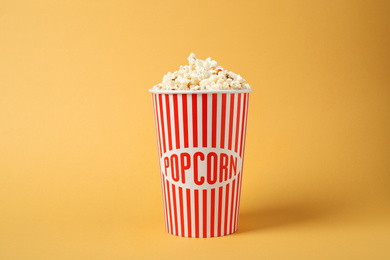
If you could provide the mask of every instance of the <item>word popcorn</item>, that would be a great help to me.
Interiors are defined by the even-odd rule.
[[[170,175],[169,177],[175,182],[180,182],[185,185],[186,179],[190,178],[190,181],[197,185],[202,185],[205,183],[212,185],[216,183],[223,183],[237,175],[237,156],[229,155],[225,153],[220,153],[220,154],[213,152],[206,154],[200,151],[197,151],[192,155],[188,153],[173,154],[163,158],[164,170],[166,176]],[[205,176],[199,172],[199,168],[207,169]]]

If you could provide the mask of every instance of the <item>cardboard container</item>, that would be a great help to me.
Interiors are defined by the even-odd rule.
[[[162,192],[165,222],[165,229],[171,234],[186,237],[218,237],[233,233],[237,230],[243,170],[243,164],[249,97],[249,93],[253,90],[226,91],[161,91],[149,90],[152,94],[154,110]]]

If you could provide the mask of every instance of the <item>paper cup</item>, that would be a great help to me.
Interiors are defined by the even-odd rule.
[[[218,237],[233,233],[237,230],[243,169],[243,164],[249,97],[249,93],[253,90],[226,91],[161,91],[149,90],[152,94],[154,110],[159,160],[165,223],[165,229],[171,234],[184,237]]]

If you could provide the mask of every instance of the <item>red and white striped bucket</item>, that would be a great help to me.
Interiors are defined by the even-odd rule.
[[[250,90],[228,91],[204,91],[200,92],[188,91],[160,91],[150,90],[153,101],[163,200],[165,227],[168,232],[174,235],[186,237],[215,237],[227,235],[233,233],[237,230],[240,201],[248,108]]]

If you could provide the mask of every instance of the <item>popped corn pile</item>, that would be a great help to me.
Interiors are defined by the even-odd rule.
[[[204,61],[196,58],[195,54],[192,52],[188,58],[189,65],[181,66],[179,70],[172,73],[168,72],[163,78],[163,82],[154,86],[153,89],[158,90],[229,90],[250,89],[250,87],[241,76],[227,70],[225,70],[213,60],[209,57]]]

